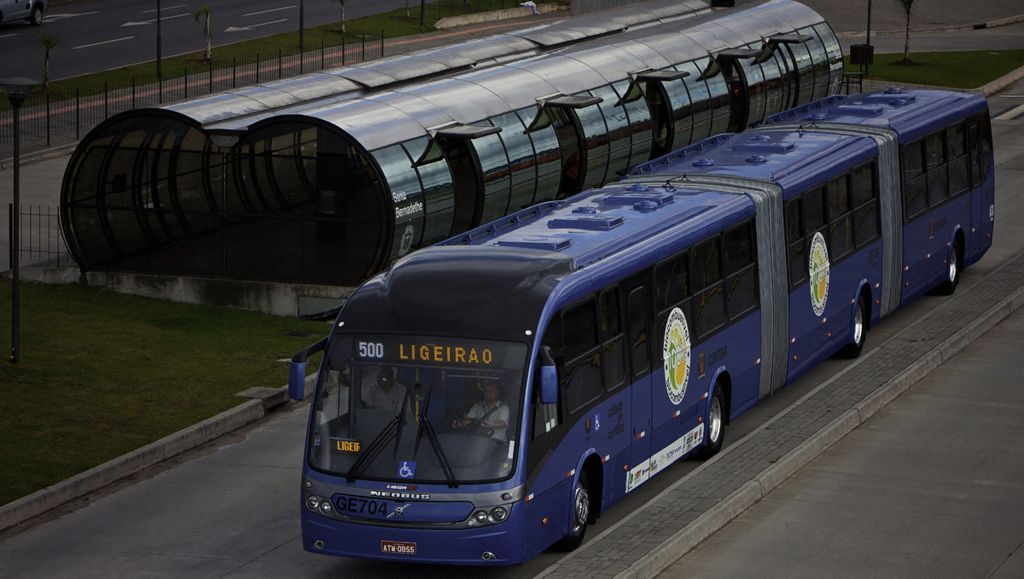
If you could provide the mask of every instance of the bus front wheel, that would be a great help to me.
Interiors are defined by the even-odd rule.
[[[961,242],[958,238],[955,243],[948,262],[946,275],[942,283],[938,287],[936,292],[940,295],[952,295],[955,291],[959,282],[962,268],[962,255],[963,251]]]
[[[863,295],[858,300],[853,323],[851,341],[841,353],[842,357],[851,359],[856,358],[860,355],[863,349],[866,339],[870,317],[870,313],[868,302]]]
[[[558,545],[559,549],[563,551],[573,551],[581,545],[585,536],[589,521],[591,504],[589,484],[586,471],[582,470],[576,482],[572,496],[572,509],[569,533]]]

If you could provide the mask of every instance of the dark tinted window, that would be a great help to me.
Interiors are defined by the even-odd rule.
[[[720,241],[717,236],[695,245],[691,251],[691,283],[695,292],[707,287],[721,279],[721,273],[719,245]]]
[[[726,232],[724,236],[724,271],[726,276],[732,275],[748,265],[752,264],[754,260],[754,242],[750,221]]]
[[[904,178],[908,180],[924,172],[924,156],[923,151],[924,141],[920,140],[913,143],[906,144],[902,148],[902,157]]]
[[[829,239],[831,243],[830,252],[830,261],[835,262],[847,255],[853,249],[853,241],[851,227],[851,216],[847,214],[830,222],[829,231]]]
[[[617,335],[621,332],[619,309],[619,291],[618,287],[614,287],[601,294],[599,302],[599,312],[600,332],[601,340]]]
[[[956,159],[966,154],[966,132],[964,123],[958,123],[947,128],[947,140],[949,151],[949,159]]]
[[[565,346],[565,357],[567,361],[575,358],[597,345],[597,325],[594,299],[591,299],[565,312],[564,316]]]
[[[855,244],[859,247],[877,238],[879,234],[878,213],[876,200],[871,202],[855,210],[853,214],[853,235]]]
[[[796,286],[806,281],[808,274],[808,264],[806,256],[806,249],[804,240],[801,238],[789,246],[789,269],[791,286]]]
[[[856,168],[850,174],[851,180],[850,192],[851,204],[854,207],[858,207],[873,198],[876,190],[875,167],[875,163],[869,163]]]
[[[787,202],[785,210],[785,223],[787,235],[787,243],[792,243],[798,240],[802,237],[801,230],[800,198],[796,198]]]
[[[803,230],[805,235],[810,235],[823,226],[825,222],[823,190],[820,188],[806,192],[802,197]]]
[[[592,354],[563,369],[565,389],[565,406],[569,413],[576,412],[588,403],[600,396],[603,390],[599,351]]]
[[[757,288],[756,277],[757,267],[751,266],[732,276],[726,281],[727,291],[726,301],[729,320],[734,320],[740,315],[753,309],[757,302]]]
[[[723,325],[726,319],[724,292],[723,284],[718,284],[694,296],[693,306],[694,310],[694,326],[697,340],[702,340]]]
[[[922,176],[908,182],[905,186],[906,205],[905,209],[905,213],[908,220],[915,218],[927,210],[928,206],[926,195],[925,179]]]
[[[828,213],[829,219],[833,219],[846,213],[849,209],[849,202],[846,176],[844,175],[828,183],[826,188],[828,205]]]
[[[930,170],[942,165],[945,161],[944,132],[939,131],[928,135],[925,139],[925,169]]]
[[[642,286],[631,291],[628,297],[627,310],[632,374],[634,378],[638,377],[648,370],[649,364],[648,342],[647,338],[646,291]]]
[[[657,310],[660,311],[684,299],[688,295],[687,272],[687,254],[682,254],[674,257],[668,261],[658,265],[655,271],[655,286]]]

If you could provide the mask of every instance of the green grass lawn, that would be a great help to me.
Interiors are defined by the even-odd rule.
[[[329,328],[325,322],[309,322],[211,306],[184,305],[75,286],[21,284],[21,364],[9,364],[11,283],[0,280],[0,349],[0,505],[71,476],[244,402],[233,394],[252,386],[280,387],[287,382],[287,363],[277,362],[326,334]]]
[[[867,78],[905,83],[930,85],[957,88],[977,88],[1024,65],[1024,50],[911,53],[912,65],[897,64],[902,58],[902,54],[875,54],[875,63],[869,67],[869,74]],[[846,71],[860,70],[859,66],[850,65],[849,58],[845,58]]]

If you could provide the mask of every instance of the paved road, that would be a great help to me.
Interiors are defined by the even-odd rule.
[[[51,80],[116,68],[156,59],[156,0],[84,0],[52,7],[39,29],[18,22],[0,26],[0,52],[3,56],[2,76],[24,76],[41,78],[44,52],[37,38],[46,35],[58,38],[60,43],[51,56]],[[304,2],[305,22],[307,27],[339,22],[339,4],[334,0],[220,0],[214,2],[203,0],[161,0],[161,32],[164,57],[202,50],[204,43],[201,26],[195,22],[193,15],[203,4],[212,6],[213,41],[216,46],[289,31],[298,31],[300,1]],[[347,0],[345,16],[349,19],[383,12],[404,6],[404,0]]]

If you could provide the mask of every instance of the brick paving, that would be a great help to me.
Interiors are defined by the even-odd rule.
[[[628,570],[647,554],[658,549],[667,540],[745,484],[752,481],[781,458],[860,402],[1017,289],[1024,287],[1024,254],[1008,261],[1005,265],[970,286],[964,285],[931,312],[882,344],[865,359],[803,399],[801,403],[765,427],[754,432],[730,448],[714,461],[688,475],[609,532],[586,544],[581,549],[547,569],[547,576],[600,578],[611,577]]]

